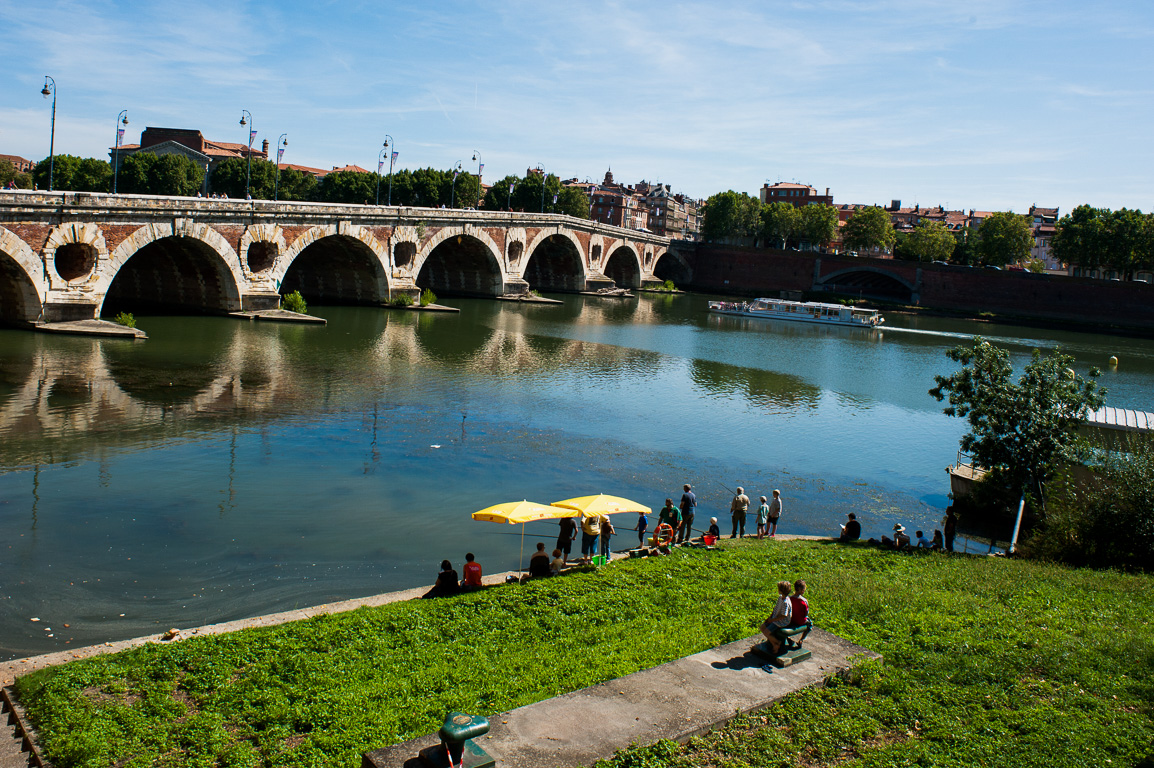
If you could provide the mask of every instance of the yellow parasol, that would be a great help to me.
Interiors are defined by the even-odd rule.
[[[630,512],[651,514],[651,508],[637,502],[621,497],[600,494],[588,496],[578,497],[552,503],[554,507],[579,511],[583,517]]]
[[[524,523],[542,520],[575,517],[581,514],[579,510],[535,503],[524,500],[519,502],[510,502],[494,505],[473,513],[471,517],[475,520],[522,525],[521,540],[521,552],[519,562],[519,572],[523,563]]]

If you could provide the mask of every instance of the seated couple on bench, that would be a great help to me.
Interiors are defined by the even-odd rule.
[[[779,654],[787,650],[799,649],[812,628],[812,622],[809,618],[809,610],[808,603],[804,595],[806,583],[799,579],[793,585],[794,596],[790,597],[791,585],[786,580],[778,583],[779,598],[771,616],[761,625],[760,629],[773,653]],[[802,636],[796,641],[791,639],[798,635]]]

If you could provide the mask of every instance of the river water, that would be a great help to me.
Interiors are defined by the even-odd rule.
[[[1062,347],[1077,356],[1079,372],[1118,354],[1122,364],[1103,375],[1110,405],[1150,410],[1154,387],[1154,341],[894,315],[880,332],[708,315],[706,295],[642,296],[635,300],[564,296],[560,306],[524,305],[477,299],[448,299],[459,315],[347,307],[313,307],[328,326],[282,325],[212,317],[141,317],[137,322],[151,337],[145,342],[0,331],[0,658],[11,658],[266,613],[431,583],[444,557],[459,567],[470,550],[489,573],[518,567],[521,528],[470,521],[470,511],[522,498],[543,502],[601,492],[632,498],[657,508],[689,481],[700,495],[699,527],[716,513],[727,533],[729,489],[741,483],[753,499],[778,487],[784,499],[783,533],[831,534],[852,510],[869,536],[887,532],[895,522],[930,531],[940,523],[963,421],[946,417],[928,393],[934,374],[953,370],[943,352],[978,332],[1010,349],[1019,366],[1034,348]],[[528,525],[525,546],[556,539],[556,523]],[[634,519],[617,519],[617,548],[635,542]]]

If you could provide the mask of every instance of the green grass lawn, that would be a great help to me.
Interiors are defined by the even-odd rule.
[[[358,766],[362,752],[435,731],[448,708],[490,714],[587,686],[754,634],[772,605],[776,580],[806,578],[813,617],[822,627],[885,655],[885,662],[864,664],[851,679],[794,695],[785,702],[684,747],[662,743],[619,755],[613,766],[888,766],[931,765],[1128,766],[1151,760],[1154,737],[1154,578],[1058,567],[1001,559],[888,552],[813,542],[727,542],[720,552],[678,551],[666,558],[621,561],[598,571],[434,601],[411,601],[290,624],[137,649],[34,673],[17,680],[18,695],[36,724],[49,759],[57,766],[312,765]]]

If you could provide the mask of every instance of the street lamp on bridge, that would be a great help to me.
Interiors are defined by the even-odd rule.
[[[478,150],[474,150],[472,160],[478,163],[477,177],[478,179],[478,189],[477,198],[475,203],[475,207],[479,207],[479,201],[482,190],[482,172],[485,164],[482,161],[481,154]]]
[[[451,186],[451,192],[450,209],[454,208],[455,182],[458,176],[462,172],[463,166],[463,161],[459,161],[452,169],[453,171]]]
[[[252,127],[252,115],[248,110],[242,109],[242,117],[238,123],[242,126],[250,125],[247,144],[248,148],[246,170],[246,199],[250,199],[251,158],[252,150],[252,143],[255,136],[255,131]]]
[[[53,191],[54,148],[54,134],[56,103],[56,87],[54,79],[46,75],[45,78],[45,84],[41,92],[46,99],[51,95],[52,99],[52,110],[51,123],[50,146],[49,191]]]
[[[278,200],[279,180],[279,168],[281,159],[284,151],[287,146],[287,133],[279,135],[277,145],[276,168],[274,180],[274,202]]]
[[[381,170],[387,157],[388,149],[388,142],[386,141],[378,154],[378,168],[376,176],[376,187],[375,204],[379,206],[379,196],[380,176]]]
[[[386,134],[386,140],[384,144],[384,148],[389,150],[388,157],[389,161],[388,190],[387,205],[391,206],[391,199],[392,177],[394,164],[397,154],[395,147],[395,142],[391,135]]]
[[[124,132],[124,126],[128,126],[127,109],[120,112],[117,118],[114,151],[114,181],[112,191],[113,195],[117,194],[117,185],[119,161],[118,155]]]

